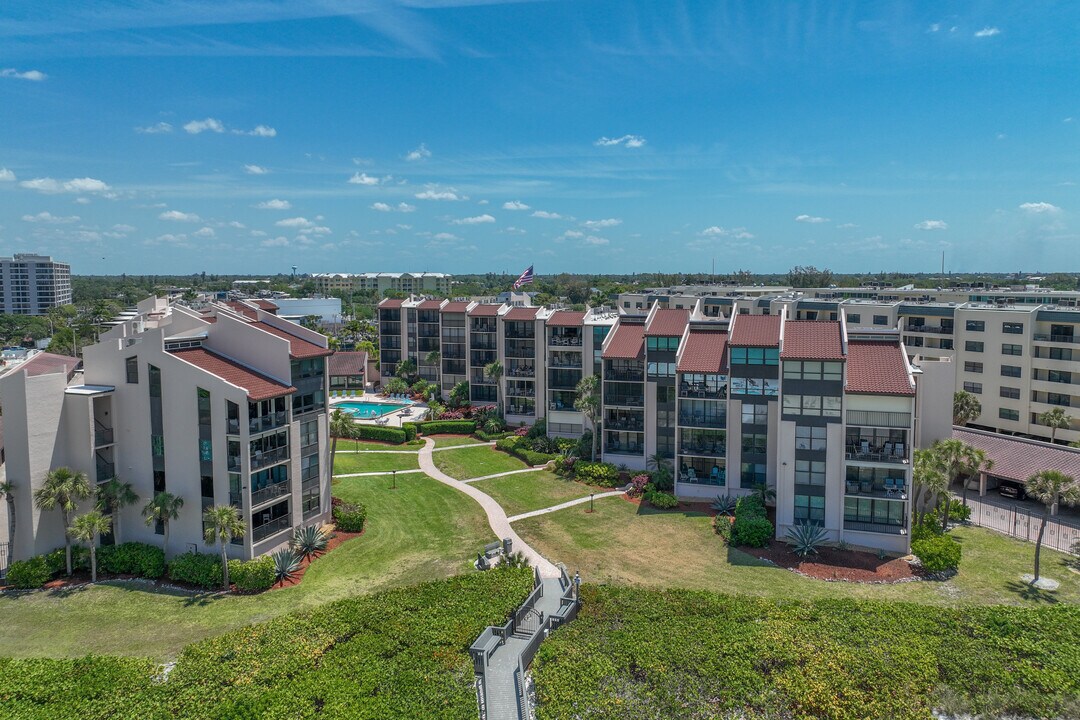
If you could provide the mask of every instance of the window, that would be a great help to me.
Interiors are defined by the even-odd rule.
[[[744,403],[742,406],[742,423],[754,425],[766,425],[768,421],[768,404],[760,404]]]
[[[1000,397],[1010,399],[1019,399],[1021,394],[1019,388],[1001,386],[999,389],[999,393]]]
[[[743,433],[741,440],[742,453],[750,453],[765,454],[767,451],[767,434]]]
[[[1019,412],[1016,410],[1004,408],[999,408],[998,415],[1000,419],[1010,420],[1015,421],[1019,421]]]
[[[1022,345],[1016,344],[1010,344],[1006,343],[1001,345],[1001,353],[1004,355],[1017,356],[1021,356],[1023,353]]]
[[[889,325],[888,317],[885,315],[873,315],[873,325]]]
[[[1004,322],[1002,326],[1002,332],[1008,334],[1023,334],[1023,323],[1011,322]]]
[[[679,337],[647,337],[647,349],[650,351],[660,351],[677,352],[680,339]]]
[[[777,365],[779,361],[779,352],[778,348],[751,348],[731,347],[731,364],[736,365]]]
[[[901,527],[904,527],[904,502],[851,496],[845,497],[844,510],[844,523],[869,523]]]
[[[649,376],[654,378],[665,377],[675,377],[676,365],[674,362],[670,363],[660,362],[649,362],[647,371]]]
[[[1022,368],[1018,366],[1006,365],[1001,365],[1001,376],[1020,378],[1022,375]]]
[[[659,428],[671,428],[675,427],[675,410],[658,410],[656,413],[656,426]]]
[[[755,485],[764,485],[766,482],[766,477],[767,469],[765,464],[759,463],[741,463],[741,478],[740,480],[742,487],[749,487]]]
[[[1037,357],[1050,359],[1070,361],[1073,359],[1072,348],[1064,348],[1050,347],[1048,348],[1036,346]]]
[[[825,486],[825,461],[797,460],[795,462],[795,484]]]
[[[139,382],[138,375],[138,356],[128,358],[125,360],[126,374],[126,382],[130,384],[136,384]]]
[[[731,393],[738,395],[757,395],[774,396],[778,395],[779,385],[778,380],[772,379],[765,379],[738,377],[732,377],[730,381]]]
[[[1049,392],[1045,393],[1046,397],[1045,402],[1049,404],[1066,407],[1071,407],[1071,396],[1067,394]]]
[[[795,446],[796,450],[801,450],[824,451],[826,447],[827,428],[820,426],[806,426],[796,425],[795,434],[796,441]]]
[[[972,341],[968,340],[970,341],[965,341],[965,350],[969,352],[977,352],[982,353],[984,350],[984,343],[980,341]]]
[[[300,444],[302,449],[318,444],[318,420],[309,420],[300,423]]]
[[[966,320],[966,330],[973,332],[983,332],[985,329],[985,321],[970,320]]]
[[[964,368],[965,372],[978,373],[983,373],[983,363],[979,362],[965,361]]]
[[[204,498],[214,498],[214,491],[213,476],[202,475],[201,478],[201,496]]]
[[[786,394],[783,399],[783,413],[790,415],[822,416],[829,417],[839,417],[841,409],[841,398],[830,396],[798,395]]]
[[[657,394],[657,404],[671,404],[675,402],[676,396],[674,386],[657,386],[656,390]]]
[[[809,495],[800,495],[796,494],[794,498],[794,519],[796,524],[800,523],[818,525],[824,525],[825,509],[825,499],[823,496]]]
[[[819,380],[832,381],[841,381],[843,376],[842,362],[830,361],[786,361],[783,366],[783,375],[785,379]]]
[[[294,414],[300,414],[323,409],[324,404],[323,393],[321,390],[311,393],[293,395],[293,410]]]
[[[857,323],[861,322],[861,314],[851,313],[847,315],[847,319],[848,323]]]
[[[982,383],[970,382],[965,381],[963,384],[963,390],[966,392],[976,394],[982,394]]]

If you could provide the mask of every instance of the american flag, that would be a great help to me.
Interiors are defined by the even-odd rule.
[[[524,285],[532,283],[534,279],[533,267],[531,264],[519,277],[513,284],[513,289],[516,290]]]

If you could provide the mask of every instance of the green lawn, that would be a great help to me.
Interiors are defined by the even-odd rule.
[[[438,468],[455,479],[463,480],[486,476],[507,471],[526,469],[528,466],[521,460],[488,446],[466,447],[456,450],[433,453],[433,461]]]
[[[591,487],[587,485],[563,478],[548,470],[538,470],[534,472],[513,475],[476,482],[472,485],[488,494],[500,504],[509,516],[549,507],[571,500],[589,496],[590,492],[604,492],[605,489]]]
[[[449,447],[478,444],[486,444],[481,441],[471,436],[438,435],[433,437],[436,447]]]
[[[361,450],[392,451],[403,450],[416,451],[423,446],[423,442],[414,440],[412,443],[397,444],[364,440],[352,440],[340,439],[337,446],[339,451],[344,450]]]
[[[424,475],[410,474],[398,477],[397,490],[390,489],[388,477],[350,478],[335,481],[334,496],[365,503],[370,511],[366,533],[315,561],[300,585],[252,596],[195,596],[151,591],[132,583],[90,586],[58,593],[37,591],[19,596],[0,596],[0,654],[15,656],[83,656],[89,652],[171,658],[187,643],[295,610],[314,607],[333,600],[467,572],[478,548],[494,539],[481,508],[468,497]]]
[[[383,453],[360,453],[338,454],[335,459],[334,470],[334,475],[371,472],[385,472],[395,470],[418,469],[418,454],[390,453]]]
[[[577,507],[516,522],[514,528],[522,538],[553,562],[563,562],[572,570],[579,570],[587,582],[628,584],[654,588],[676,587],[773,597],[812,599],[833,597],[899,600],[948,605],[1080,602],[1080,576],[1067,566],[1068,556],[1044,548],[1041,573],[1062,583],[1056,592],[1033,592],[1019,580],[1022,574],[1032,572],[1034,545],[971,526],[959,528],[952,533],[963,545],[963,559],[958,574],[949,581],[875,585],[813,580],[766,564],[738,550],[727,548],[712,530],[709,515],[690,511],[661,512],[637,506],[617,496],[596,501],[596,513],[585,514]]]

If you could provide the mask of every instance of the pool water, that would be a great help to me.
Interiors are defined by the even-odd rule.
[[[357,417],[362,418],[367,418],[380,417],[400,409],[409,405],[405,403],[383,402],[351,401],[334,404],[333,409],[340,409]]]

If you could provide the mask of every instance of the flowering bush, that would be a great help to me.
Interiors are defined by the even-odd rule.
[[[529,432],[529,428],[525,426],[521,426],[514,431],[514,434],[518,437],[526,437]]]
[[[628,488],[626,493],[628,497],[633,498],[641,497],[645,492],[650,480],[649,476],[646,474],[641,474],[633,477]]]

